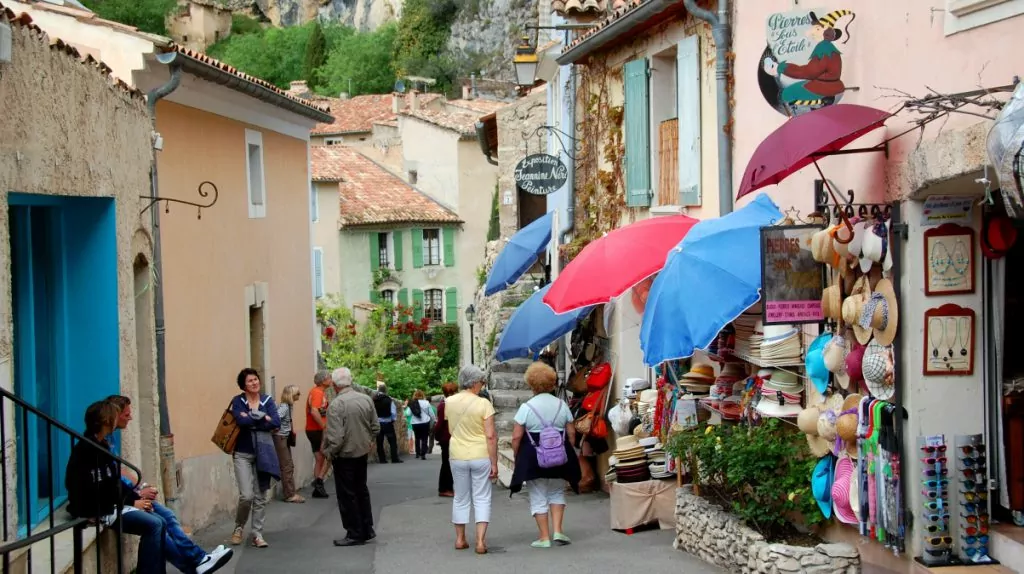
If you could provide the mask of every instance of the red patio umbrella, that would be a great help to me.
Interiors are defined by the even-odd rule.
[[[557,313],[564,313],[586,306],[608,302],[662,269],[669,251],[678,244],[699,220],[682,215],[646,219],[617,229],[590,243],[561,271],[542,300]]]
[[[790,119],[761,142],[749,161],[740,184],[737,199],[765,186],[777,184],[793,173],[814,162],[820,157],[835,154],[849,144],[867,133],[883,126],[891,113],[869,107],[850,104],[835,104]],[[882,151],[885,147],[879,147],[859,151]]]

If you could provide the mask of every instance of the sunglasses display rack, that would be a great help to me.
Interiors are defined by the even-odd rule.
[[[951,487],[954,483],[958,493],[958,537],[959,559],[966,564],[998,564],[989,555],[989,533],[988,492],[986,452],[982,434],[976,435],[958,435],[955,440],[955,453],[948,457],[953,474],[950,478]]]
[[[949,469],[946,444],[944,435],[933,435],[925,437],[918,437],[919,458],[922,464],[922,474],[921,483],[923,504],[921,522],[924,538],[922,554],[917,560],[927,566],[942,566],[959,563],[953,553],[953,540],[950,530],[950,513],[952,501],[949,496]]]

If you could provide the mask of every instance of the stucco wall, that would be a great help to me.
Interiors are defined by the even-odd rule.
[[[267,361],[263,381],[276,395],[289,383],[309,388],[314,372],[314,329],[311,305],[310,205],[307,142],[266,130],[262,132],[266,190],[266,218],[249,219],[247,206],[245,129],[251,126],[164,100],[157,107],[157,126],[164,139],[164,149],[158,156],[161,194],[190,199],[195,197],[197,184],[208,179],[219,187],[220,200],[198,220],[191,209],[182,207],[162,216],[167,343],[167,389],[177,456],[181,470],[181,517],[186,524],[202,525],[218,513],[232,508],[237,495],[229,459],[210,442],[211,429],[237,389],[235,376],[247,363],[249,344],[247,292],[260,291],[265,283],[266,302],[264,312]],[[296,459],[296,479],[301,482],[309,477],[312,461],[298,453],[309,452],[306,438],[300,433]]]
[[[48,39],[21,26],[13,26],[13,63],[0,66],[0,95],[5,115],[0,127],[0,313],[0,388],[13,390],[12,340],[13,336],[8,193],[115,198],[116,224],[120,392],[135,398],[146,392],[155,397],[155,380],[151,372],[139,375],[136,358],[135,297],[133,286],[133,262],[140,251],[148,258],[148,242],[132,240],[137,235],[148,236],[147,218],[140,218],[140,195],[149,194],[150,126],[143,102],[112,86],[94,67],[85,65],[57,49],[50,50]],[[157,464],[157,436],[141,436],[138,421],[124,432],[122,442],[123,456],[151,468]],[[6,455],[14,454],[14,429],[9,427]],[[82,420],[62,421],[76,429],[83,429]],[[9,480],[14,480],[15,464],[8,463]],[[152,339],[140,342],[152,351]],[[17,516],[10,496],[11,518]],[[158,477],[145,477],[153,483]]]
[[[343,270],[346,274],[351,272],[350,266],[355,262],[353,256],[340,246],[338,225],[340,212],[339,197],[339,184],[334,182],[316,182],[312,184],[317,192],[319,213],[317,219],[313,224],[313,247],[320,247],[323,251],[323,272],[324,294],[341,293]],[[345,254],[343,262],[342,254]]]

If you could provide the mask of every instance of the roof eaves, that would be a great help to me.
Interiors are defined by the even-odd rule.
[[[682,0],[633,0],[628,6],[617,11],[596,26],[590,29],[575,40],[555,59],[559,65],[573,64],[583,60],[606,46],[628,35],[637,28],[671,9],[683,9]]]
[[[462,225],[464,221],[457,219],[423,218],[374,219],[376,220],[361,220],[356,222],[346,223],[342,217],[339,227],[342,229],[355,229],[380,226],[386,225],[390,226],[410,224],[435,224],[441,226],[453,226]]]

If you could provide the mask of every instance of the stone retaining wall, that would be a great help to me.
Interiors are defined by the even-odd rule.
[[[804,547],[767,543],[763,536],[745,525],[736,517],[725,511],[721,507],[693,494],[689,486],[677,489],[675,548],[692,554],[705,561],[742,574],[774,574],[794,572],[807,573],[856,574],[861,571],[859,554],[855,547],[846,544],[820,544],[814,547]]]

